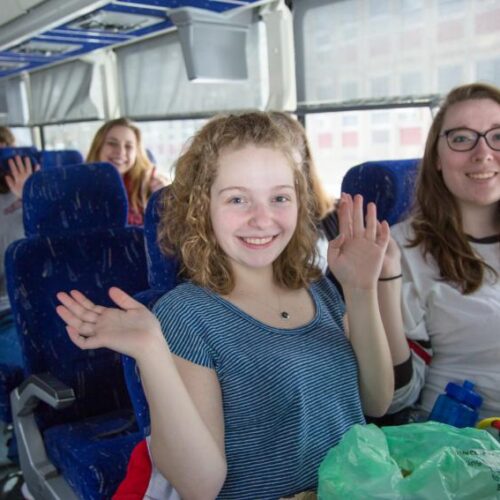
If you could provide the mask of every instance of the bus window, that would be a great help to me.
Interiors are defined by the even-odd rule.
[[[158,169],[161,174],[168,179],[172,180],[174,163],[181,152],[185,144],[206,121],[202,119],[187,119],[183,120],[154,121],[146,122],[137,122],[142,132],[144,147],[148,149],[153,155]]]
[[[84,157],[88,151],[93,138],[96,132],[103,122],[99,121],[88,121],[90,122],[70,123],[62,125],[47,125],[43,127],[44,139],[44,148],[49,150],[68,149],[75,149],[81,152]]]
[[[349,168],[365,161],[412,158],[422,157],[426,136],[432,120],[430,107],[406,108],[318,113],[306,114],[306,127],[319,175],[328,192],[337,197],[339,197],[342,179]]]

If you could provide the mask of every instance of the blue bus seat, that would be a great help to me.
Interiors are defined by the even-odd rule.
[[[369,161],[353,167],[344,175],[341,191],[352,195],[363,194],[365,209],[368,202],[374,202],[377,206],[377,215],[379,220],[387,220],[390,226],[403,219],[408,213],[412,204],[419,159],[407,159],[403,160]]]
[[[77,164],[70,168],[41,170],[33,174],[25,184],[23,195],[26,238],[10,245],[6,253],[6,274],[8,291],[24,357],[25,381],[11,393],[11,405],[22,470],[30,491],[35,498],[101,500],[110,498],[124,476],[130,452],[142,436],[139,432],[124,380],[120,355],[106,349],[83,351],[73,345],[68,336],[64,324],[55,311],[58,291],[80,290],[96,303],[112,306],[108,293],[109,286],[118,286],[132,295],[147,287],[147,267],[142,228],[126,226],[128,204],[125,190],[119,174],[111,164]]]
[[[148,280],[150,288],[138,294],[134,297],[151,310],[160,297],[175,287],[178,282],[178,273],[179,269],[178,260],[173,256],[167,256],[160,249],[157,242],[161,206],[163,197],[168,195],[169,185],[152,194],[148,202],[145,213],[144,228],[148,267]],[[140,376],[133,358],[123,356],[123,366],[125,378],[137,421],[144,435],[148,435],[150,422],[148,404],[141,385]]]
[[[8,424],[12,422],[10,407],[10,391],[22,381],[23,375],[23,367],[17,335],[11,335],[11,333],[3,335],[0,339],[0,421],[4,422]],[[33,164],[38,164],[39,152],[35,147],[5,147],[0,149],[0,167],[1,175],[9,174],[10,170],[8,160],[18,155],[24,157],[29,156]],[[7,318],[0,318],[0,322],[4,321]],[[1,265],[5,265],[2,261]]]
[[[82,155],[79,150],[44,150],[40,152],[40,164],[42,169],[56,168],[69,165],[81,164],[85,161]]]
[[[8,160],[16,156],[29,157],[33,166],[40,163],[40,157],[41,153],[34,147],[5,147],[0,149],[0,168],[5,171],[10,171],[8,164]]]

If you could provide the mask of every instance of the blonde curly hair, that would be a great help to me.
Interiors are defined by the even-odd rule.
[[[229,259],[216,240],[210,218],[210,190],[217,174],[218,160],[223,151],[239,149],[247,145],[275,148],[285,155],[293,168],[298,202],[298,217],[296,229],[286,248],[273,264],[274,277],[277,283],[288,288],[298,289],[319,278],[321,273],[316,264],[317,225],[314,195],[296,157],[296,147],[293,134],[286,133],[283,127],[277,126],[270,113],[260,112],[249,112],[241,114],[222,115],[214,118],[197,132],[186,151],[179,158],[175,167],[175,178],[169,190],[165,190],[161,205],[158,243],[164,252],[177,255],[181,263],[181,275],[195,283],[223,295],[230,293],[234,287],[234,278]]]

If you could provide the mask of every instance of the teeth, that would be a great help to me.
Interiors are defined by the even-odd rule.
[[[270,237],[262,238],[242,238],[244,241],[250,244],[257,245],[264,245],[270,242],[273,238],[271,235]]]
[[[483,180],[491,178],[495,176],[497,174],[493,172],[489,172],[487,173],[477,173],[473,174],[471,173],[467,174],[468,177],[472,179]]]

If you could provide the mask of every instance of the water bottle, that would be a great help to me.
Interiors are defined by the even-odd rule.
[[[474,386],[472,382],[465,380],[462,387],[452,382],[448,383],[445,390],[445,394],[441,394],[437,399],[431,412],[429,419],[435,421],[455,426],[460,428],[467,427],[474,427],[478,419],[479,414],[478,410],[482,403],[482,397],[473,390]]]

